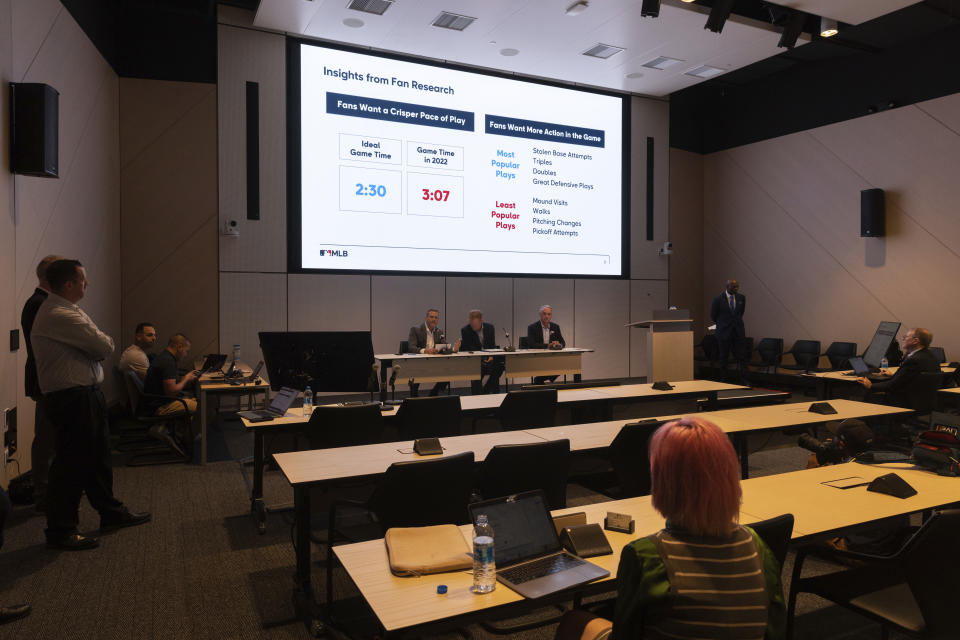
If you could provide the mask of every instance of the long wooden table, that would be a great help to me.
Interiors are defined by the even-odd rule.
[[[200,414],[200,429],[201,441],[200,464],[207,464],[207,441],[208,421],[207,417],[208,409],[207,404],[211,395],[246,395],[251,399],[254,394],[263,393],[265,402],[268,396],[270,387],[266,382],[234,385],[218,380],[211,380],[202,376],[197,385],[198,410]]]
[[[960,479],[943,477],[907,464],[866,465],[848,463],[746,480],[742,484],[744,497],[740,513],[740,523],[748,524],[790,512],[795,516],[794,540],[892,516],[917,512],[960,501]],[[334,552],[373,611],[387,634],[398,635],[437,626],[463,625],[476,619],[509,616],[529,608],[532,604],[502,584],[489,594],[475,595],[469,589],[473,579],[469,571],[402,578],[391,575],[383,539],[334,547]],[[636,522],[636,532],[631,535],[605,531],[614,554],[589,559],[611,572],[610,577],[581,589],[581,593],[613,591],[621,549],[633,540],[660,530],[665,521],[653,508],[648,496],[558,510],[553,515],[584,511],[590,523],[602,523],[607,511],[630,514]],[[865,487],[838,489],[822,485],[824,481],[859,476],[867,481],[893,471],[917,489],[917,495],[904,499],[867,491]],[[435,591],[438,584],[448,585],[447,594],[439,597]],[[460,529],[469,545],[472,529],[467,525]],[[575,594],[567,591],[562,597],[569,601]]]
[[[654,390],[650,384],[640,384],[590,388],[568,389],[558,391],[558,403],[563,406],[600,405],[604,415],[611,415],[613,406],[618,402],[636,402],[707,397],[707,407],[716,405],[718,391],[745,388],[741,386],[706,380],[673,382],[675,389],[666,391]],[[300,430],[309,420],[309,416],[304,416],[301,409],[296,408],[289,411],[286,416],[266,422],[250,422],[246,419],[241,419],[245,429],[254,435],[253,474],[251,485],[251,511],[261,533],[265,532],[266,517],[268,509],[263,500],[263,476],[265,465],[264,438],[266,434],[287,430]],[[482,413],[497,409],[507,394],[488,394],[490,395],[460,396],[463,413]],[[394,407],[381,414],[389,420],[396,415],[398,408]]]
[[[376,354],[374,358],[380,367],[381,386],[387,384],[387,369],[396,368],[398,372],[397,378],[410,384],[418,383],[474,380],[481,379],[481,360],[493,356],[505,358],[505,378],[518,377],[573,374],[578,381],[582,370],[582,354],[593,352],[591,348],[569,347],[560,350],[533,349],[465,351],[447,354],[421,354],[417,353],[395,354]]]
[[[832,371],[802,374],[815,378],[818,399],[824,400],[828,400],[833,397],[834,387],[839,383],[858,384],[858,377],[851,375],[853,370],[846,370],[842,371]],[[941,371],[946,374],[950,374],[955,373],[956,369],[945,364],[941,364]],[[895,374],[899,367],[889,367],[885,370],[891,375]]]
[[[282,472],[294,490],[296,526],[295,530],[297,567],[295,600],[308,619],[316,615],[311,586],[310,503],[309,494],[312,488],[347,479],[372,477],[384,473],[392,462],[441,457],[472,450],[476,460],[481,462],[493,446],[500,444],[538,442],[569,437],[572,450],[580,451],[598,449],[608,446],[627,420],[587,424],[472,435],[440,439],[445,452],[437,456],[418,456],[413,453],[411,441],[276,454],[275,458]],[[701,414],[744,443],[738,446],[742,459],[746,458],[746,432],[854,417],[910,413],[904,409],[851,401],[832,401],[838,411],[837,415],[825,416],[806,411],[810,403],[800,403],[711,412]],[[679,416],[667,416],[659,419],[674,418]]]
[[[960,387],[955,387],[953,388],[940,390],[938,394],[938,408],[943,408],[944,403],[951,401],[960,404]]]

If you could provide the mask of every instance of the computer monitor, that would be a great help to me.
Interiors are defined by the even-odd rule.
[[[341,332],[259,332],[259,340],[272,390],[289,387],[303,391],[309,385],[313,392],[367,392],[374,359],[371,331],[345,331]]]
[[[870,367],[875,368],[879,368],[883,357],[887,355],[888,350],[895,339],[901,325],[901,322],[885,321],[880,323],[867,349],[863,355],[864,362]]]

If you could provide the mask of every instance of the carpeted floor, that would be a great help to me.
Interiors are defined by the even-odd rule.
[[[203,466],[179,465],[115,469],[115,493],[133,509],[152,511],[153,523],[103,536],[100,549],[77,553],[49,551],[43,545],[44,518],[34,515],[30,507],[16,507],[6,528],[6,544],[0,554],[0,604],[31,603],[35,611],[28,618],[0,627],[0,639],[131,639],[308,638],[306,630],[294,620],[291,593],[294,557],[290,539],[289,514],[271,513],[266,534],[259,536],[249,514],[248,490],[237,461],[222,461]],[[801,598],[796,637],[823,640],[864,640],[878,637],[880,627],[814,598]],[[751,460],[752,476],[802,469],[808,454],[795,446],[795,438],[777,434],[751,439]],[[376,622],[348,578],[339,571],[335,575],[338,598],[334,612],[346,634],[364,639],[376,634]],[[253,444],[235,421],[222,421],[211,438],[220,438],[234,460],[249,454]],[[292,492],[278,471],[267,471],[264,491],[268,504],[292,503]],[[81,509],[81,531],[92,532],[98,527],[98,516],[85,501]],[[571,485],[570,506],[603,499],[588,490]],[[554,625],[512,636],[532,640],[553,638]],[[623,411],[649,415],[691,409],[641,406]],[[323,566],[317,565],[314,575],[318,597],[323,598]],[[477,627],[469,628],[474,638],[493,637]],[[830,571],[832,567],[810,564],[810,571]],[[788,578],[793,559],[789,558],[783,572]],[[321,558],[323,549],[315,547],[314,560]],[[789,511],[789,495],[784,510]]]

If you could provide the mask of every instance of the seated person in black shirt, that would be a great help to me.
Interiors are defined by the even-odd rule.
[[[496,348],[495,326],[490,323],[482,321],[482,311],[475,309],[469,312],[469,323],[461,329],[461,338],[460,351],[479,351]],[[476,395],[480,393],[493,394],[499,393],[499,380],[504,370],[504,357],[490,357],[481,360],[481,379],[471,381],[472,394]],[[489,376],[486,384],[482,384],[482,378],[485,375]]]
[[[154,357],[149,367],[144,385],[145,394],[167,398],[145,398],[142,409],[149,415],[161,416],[182,413],[186,404],[188,411],[193,415],[196,411],[198,402],[194,398],[182,397],[184,388],[198,379],[195,371],[188,372],[181,378],[178,371],[178,364],[189,352],[191,343],[185,335],[178,333],[170,337],[166,348]]]

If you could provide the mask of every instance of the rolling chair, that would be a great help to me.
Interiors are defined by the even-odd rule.
[[[185,401],[164,396],[156,396],[144,393],[143,382],[134,371],[122,371],[118,368],[114,368],[115,375],[119,377],[122,383],[127,411],[124,421],[134,427],[122,431],[119,442],[113,448],[120,452],[130,454],[126,461],[127,466],[144,466],[161,464],[184,463],[190,459],[187,449],[192,449],[192,441],[187,447],[175,437],[176,429],[165,429],[166,425],[182,424],[182,431],[188,437],[192,435],[192,418]],[[161,400],[165,403],[180,401],[184,412],[163,416],[148,415],[142,405],[143,401],[150,399]]]
[[[798,371],[809,371],[818,369],[821,345],[820,341],[810,340],[797,340],[790,350],[786,351],[783,355],[789,354],[793,356],[795,364],[781,365],[781,368]]]
[[[375,404],[354,406],[319,406],[314,409],[307,424],[300,434],[306,441],[310,449],[320,449],[372,444],[380,441],[384,426],[380,408]]]
[[[649,440],[654,433],[665,421],[652,421],[654,422],[623,426],[609,447],[610,460],[619,485],[614,497],[621,499],[649,495],[651,490],[651,478],[649,460]]]
[[[561,439],[539,443],[498,445],[490,450],[480,468],[479,491],[484,500],[539,489],[543,490],[547,498],[548,508],[552,510],[566,508],[566,485],[570,451],[569,439]]]
[[[852,342],[835,342],[831,343],[824,354],[830,361],[830,367],[833,371],[850,369],[849,358],[853,357],[857,355],[857,344]]]
[[[411,440],[432,437],[450,437],[460,435],[461,407],[460,397],[452,395],[417,398],[407,398],[403,400],[396,414],[400,440]]]
[[[754,366],[765,367],[768,373],[776,373],[776,370],[781,364],[783,352],[783,338],[763,338],[757,345],[756,349],[761,361],[754,363]]]
[[[947,362],[945,351],[943,347],[936,347],[932,346],[927,348],[937,359],[938,363],[943,364]]]
[[[499,420],[501,428],[504,431],[555,426],[556,414],[558,399],[558,393],[556,389],[536,389],[532,390],[511,391],[506,394],[499,407],[491,413],[475,418],[472,425],[472,431],[476,434],[476,426],[479,421],[485,418],[493,418]]]

